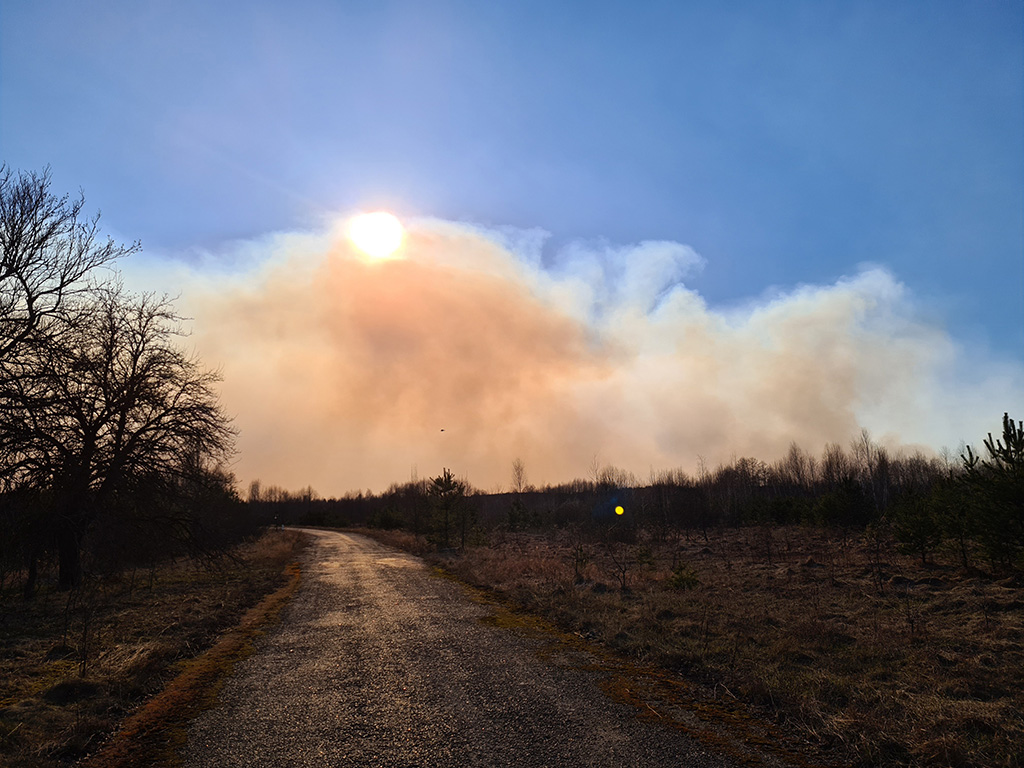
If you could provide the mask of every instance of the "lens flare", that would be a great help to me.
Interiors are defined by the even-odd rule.
[[[624,514],[624,509],[621,505],[615,507],[615,514],[620,516]]]
[[[393,256],[402,245],[405,235],[405,230],[397,218],[391,213],[381,211],[357,215],[351,220],[348,227],[348,237],[359,249],[372,258],[383,259]]]

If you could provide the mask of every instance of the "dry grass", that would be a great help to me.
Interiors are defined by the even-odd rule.
[[[299,565],[290,564],[288,582],[247,612],[240,623],[220,638],[214,646],[195,659],[186,663],[182,672],[168,684],[166,688],[135,711],[116,734],[99,752],[86,760],[85,768],[129,768],[142,764],[153,767],[175,765],[179,762],[177,750],[184,743],[188,721],[214,704],[221,685],[235,664],[253,651],[252,640],[266,624],[276,619],[281,609],[298,588],[301,579]]]
[[[797,528],[749,528],[712,533],[710,539],[639,540],[632,543],[603,542],[564,532],[547,536],[505,533],[459,557],[444,558],[443,567],[462,580],[497,591],[525,608],[553,619],[564,629],[598,642],[636,663],[654,665],[754,706],[805,741],[861,765],[1024,766],[1024,585],[1019,578],[995,579],[948,565],[925,566],[899,553],[890,543],[852,534]]]
[[[282,584],[284,564],[294,560],[301,545],[301,534],[274,530],[208,569],[188,563],[166,564],[142,575],[92,582],[73,596],[43,590],[35,601],[25,603],[10,595],[3,601],[0,638],[0,766],[41,768],[68,764],[93,751],[140,702],[156,692],[242,618],[245,612]]]
[[[433,547],[429,543],[425,536],[415,534],[401,530],[358,529],[348,529],[363,535],[370,535],[375,539],[390,546],[421,556],[427,555],[433,551]]]

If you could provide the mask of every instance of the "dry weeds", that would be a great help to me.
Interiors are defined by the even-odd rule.
[[[563,531],[553,535],[497,534],[489,544],[443,560],[444,569],[469,583],[497,591],[522,606],[555,620],[563,629],[598,642],[636,663],[657,665],[721,694],[751,704],[808,743],[862,765],[1018,766],[1024,764],[1024,587],[1020,577],[999,579],[946,564],[927,566],[900,554],[888,540],[848,532],[795,528],[725,530],[711,533],[709,539],[677,537],[656,540],[643,536],[633,543],[602,541]]]
[[[163,565],[151,571],[91,582],[75,596],[43,589],[34,602],[24,602],[12,595],[4,596],[0,624],[0,765],[16,768],[42,768],[69,764],[94,751],[133,709],[175,677],[267,594],[282,584],[284,565],[294,560],[301,545],[301,535],[290,531],[274,531],[238,549],[232,557],[206,569],[185,562]]]

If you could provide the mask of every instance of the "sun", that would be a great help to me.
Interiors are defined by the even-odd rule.
[[[392,256],[401,246],[405,237],[404,227],[394,215],[383,211],[357,215],[348,224],[348,238],[364,253],[375,259],[383,259]]]

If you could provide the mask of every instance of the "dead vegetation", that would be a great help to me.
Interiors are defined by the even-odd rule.
[[[0,765],[21,768],[40,768],[69,764],[94,751],[131,711],[187,668],[191,660],[215,643],[225,630],[235,626],[249,609],[284,582],[284,566],[295,559],[301,544],[301,534],[291,531],[271,531],[256,541],[241,545],[228,557],[202,566],[191,560],[165,564],[116,578],[86,580],[82,587],[69,593],[46,588],[31,602],[5,594],[0,609]]]
[[[1019,575],[1001,578],[949,564],[929,564],[901,553],[883,529],[854,532],[800,527],[753,526],[709,531],[708,536],[586,536],[570,529],[543,534],[495,533],[487,545],[441,559],[444,569],[469,583],[494,590],[527,609],[551,618],[563,629],[598,642],[637,663],[656,665],[712,689],[716,694],[751,704],[809,743],[862,765],[1018,766],[1024,762],[1024,584]]]

